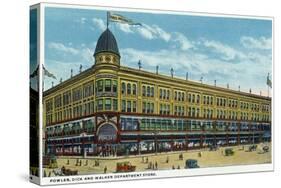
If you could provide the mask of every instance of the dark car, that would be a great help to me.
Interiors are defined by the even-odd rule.
[[[185,168],[199,168],[198,163],[198,161],[194,159],[187,159],[185,163]]]
[[[230,156],[234,155],[234,153],[233,148],[226,148],[225,151],[225,156]]]

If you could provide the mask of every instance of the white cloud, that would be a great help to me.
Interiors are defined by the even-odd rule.
[[[133,33],[133,30],[132,30],[130,25],[126,24],[117,24],[118,28],[122,31],[126,33]]]
[[[102,19],[94,18],[93,17],[92,21],[94,24],[94,25],[98,27],[98,29],[102,30],[103,32],[106,28],[106,25]]]
[[[85,24],[87,19],[83,17],[80,19],[80,22],[81,24]]]
[[[142,25],[144,26],[140,26],[137,30],[138,32],[143,38],[148,39],[150,40],[155,38],[155,36],[154,36],[152,31],[151,30],[150,26],[149,26],[145,24]]]
[[[54,49],[58,51],[63,51],[61,52],[69,53],[75,55],[77,55],[79,52],[80,51],[72,47],[69,47],[61,43],[54,42],[50,42],[48,45],[48,46],[50,49]]]
[[[189,50],[187,49],[193,48],[193,46],[192,42],[188,40],[186,36],[181,33],[177,32],[175,32],[174,35],[173,40],[179,44],[182,51],[183,50]]]
[[[229,60],[234,60],[236,58],[241,58],[241,59],[245,58],[245,55],[241,52],[229,46],[218,41],[213,41],[205,40],[203,44],[204,44],[205,47],[209,48],[214,52],[223,55],[221,58],[228,61]]]
[[[158,37],[159,35],[159,39],[160,38],[167,42],[171,39],[171,34],[163,30],[163,29],[156,25],[153,26],[154,30],[154,32]]]
[[[259,38],[255,38],[247,36],[242,36],[244,37],[241,37],[240,41],[242,45],[246,48],[253,49],[263,49],[270,50],[272,47],[272,38],[261,37]]]
[[[237,89],[239,84],[241,86],[241,90],[248,91],[250,87],[254,93],[259,94],[259,91],[265,87],[265,81],[267,72],[271,72],[270,62],[271,64],[271,57],[262,55],[257,53],[246,54],[244,58],[238,59],[236,63],[230,63],[221,59],[217,59],[206,54],[192,51],[184,51],[173,49],[164,49],[156,51],[143,51],[130,48],[121,49],[122,62],[120,64],[131,67],[137,67],[137,62],[141,59],[143,69],[155,72],[155,67],[159,64],[159,73],[166,75],[170,75],[170,68],[173,67],[175,71],[175,76],[178,77],[185,78],[185,73],[188,72],[191,80],[199,81],[200,77],[204,76],[204,83],[211,84],[211,86],[216,78],[217,82],[217,85],[225,88],[228,82],[231,89]],[[256,59],[261,59],[260,61],[256,61]]]

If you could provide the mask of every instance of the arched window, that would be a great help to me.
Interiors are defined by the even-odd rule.
[[[131,84],[129,82],[127,85],[127,94],[130,95],[131,95]]]
[[[154,87],[151,87],[151,92],[150,96],[153,97],[154,97]]]
[[[146,87],[144,86],[142,86],[142,96],[146,96]]]
[[[124,94],[125,94],[126,88],[126,84],[123,82],[122,84],[121,93]]]
[[[159,98],[162,99],[163,97],[163,91],[164,90],[160,89],[159,94]]]
[[[197,102],[199,105],[200,101],[200,95],[197,95]]]
[[[192,97],[192,103],[195,103],[195,94],[193,94]]]
[[[133,84],[132,93],[134,95],[136,95],[136,84]]]
[[[150,90],[150,86],[147,86],[147,96],[149,97],[151,95]]]
[[[167,99],[167,93],[166,95],[167,92],[164,88],[163,93],[163,98],[166,99]]]
[[[170,92],[171,91],[167,90],[167,100],[171,99],[170,98]]]

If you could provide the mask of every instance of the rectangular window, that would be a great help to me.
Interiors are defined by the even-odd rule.
[[[100,99],[98,101],[98,110],[103,110],[103,101],[104,100]]]
[[[118,103],[117,99],[113,99],[113,110],[116,111],[118,110]]]
[[[122,100],[121,106],[122,112],[126,112],[126,101],[124,100]]]
[[[111,110],[111,99],[105,99],[105,110]]]
[[[99,92],[103,92],[103,80],[98,80],[97,85],[97,91]]]
[[[112,85],[113,89],[112,87],[114,93],[118,92],[117,91],[117,81],[115,80],[112,81]]]
[[[105,92],[111,92],[111,80],[107,79],[105,81]]]
[[[154,113],[154,103],[151,103],[150,106],[150,113]]]
[[[146,113],[146,102],[143,102],[142,107],[142,112],[145,113]]]
[[[131,112],[131,101],[127,101],[127,112]]]
[[[135,109],[137,108],[136,101],[133,101],[133,112],[134,112],[138,111]]]

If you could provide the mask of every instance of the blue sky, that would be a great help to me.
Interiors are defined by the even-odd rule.
[[[137,68],[138,61],[141,60],[143,69],[148,71],[155,72],[155,68],[158,64],[160,74],[169,75],[171,66],[175,71],[175,76],[184,79],[187,71],[191,80],[198,81],[202,76],[204,83],[213,85],[215,80],[217,80],[217,85],[223,87],[229,84],[230,88],[237,90],[239,85],[243,91],[247,91],[251,88],[253,93],[259,94],[261,90],[263,95],[267,95],[266,77],[268,73],[272,73],[271,67],[272,59],[272,24],[271,20],[233,18],[189,15],[180,15],[122,12],[118,10],[118,13],[137,22],[142,23],[142,26],[131,26],[124,24],[110,23],[109,27],[115,36],[118,44],[121,55],[121,65]],[[45,89],[50,88],[52,80],[56,86],[59,82],[61,77],[64,81],[70,77],[70,69],[74,69],[74,74],[78,73],[80,64],[82,64],[84,69],[91,67],[94,63],[92,56],[94,52],[96,43],[101,33],[105,30],[106,24],[106,11],[94,10],[59,8],[46,8],[45,15],[45,67],[56,76],[57,80],[49,78],[45,78]]]

